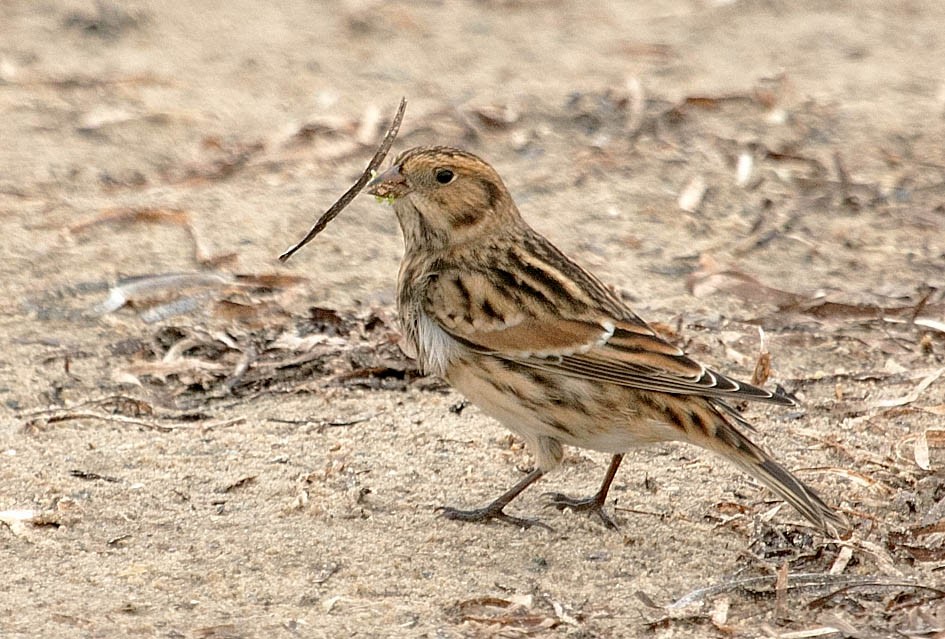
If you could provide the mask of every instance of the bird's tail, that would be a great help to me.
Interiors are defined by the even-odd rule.
[[[718,419],[714,425],[714,432],[703,442],[697,442],[731,461],[767,486],[781,498],[788,502],[813,524],[826,533],[835,535],[839,532],[848,530],[850,525],[846,518],[824,502],[814,491],[741,433],[731,422],[731,418],[740,422],[744,421],[727,407],[713,405]]]
[[[833,535],[849,529],[849,522],[839,513],[827,504],[808,486],[756,446],[752,445],[757,451],[751,460],[733,460],[745,470],[766,485],[780,497],[792,505],[808,520],[823,531]]]

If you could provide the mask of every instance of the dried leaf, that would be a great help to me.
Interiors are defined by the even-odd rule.
[[[533,598],[527,594],[523,603],[517,603],[514,596],[509,599],[504,599],[493,597],[479,597],[459,602],[450,608],[450,612],[459,622],[475,622],[485,624],[529,630],[554,628],[559,623],[559,619],[542,613],[532,611],[531,605]]]
[[[490,127],[498,129],[504,129],[517,122],[520,118],[520,112],[516,109],[506,103],[505,105],[485,105],[472,109],[472,113],[477,116],[481,123]]]
[[[934,448],[945,448],[945,429],[928,428],[925,432],[926,437],[929,447]],[[929,411],[938,414],[942,414],[942,412],[936,411]],[[942,406],[938,406],[937,408],[942,408]]]
[[[751,383],[757,386],[764,386],[771,374],[771,355],[767,349],[765,335],[763,328],[758,327],[760,345],[758,357],[756,361],[752,376]]]
[[[736,170],[736,184],[742,187],[746,186],[750,180],[752,175],[754,160],[752,154],[748,152],[743,152],[739,154]]]
[[[917,400],[921,394],[945,372],[945,366],[932,372],[922,379],[911,392],[901,397],[881,400],[877,401],[872,404],[875,407],[885,408],[901,406],[909,404]]]
[[[219,363],[193,358],[181,357],[168,361],[142,362],[127,367],[126,372],[138,376],[150,376],[165,382],[171,376],[181,377],[185,376],[192,380],[200,380],[206,382],[212,381],[216,374],[228,373],[232,368]]]
[[[185,210],[155,207],[122,208],[108,209],[88,219],[73,224],[68,227],[69,232],[75,235],[82,235],[100,226],[106,225],[113,226],[125,226],[136,224],[168,225],[183,228],[188,234],[193,242],[195,259],[201,265],[212,267],[235,261],[236,253],[228,253],[217,255],[212,255],[205,249],[204,245],[191,220],[190,214]]]
[[[576,626],[580,625],[578,620],[567,612],[562,603],[553,600],[551,603],[556,616],[562,622],[569,625]]]
[[[726,632],[727,628],[728,615],[731,607],[731,601],[729,597],[721,597],[714,602],[710,617],[712,624],[721,631]]]
[[[945,322],[940,321],[927,318],[918,318],[912,321],[914,324],[937,331],[945,333]]]
[[[819,627],[796,631],[784,632],[777,635],[778,639],[808,639],[827,636],[834,636],[838,634],[842,634],[839,629],[831,626],[819,626]]]
[[[699,260],[699,269],[691,274],[687,280],[687,288],[695,297],[704,297],[718,291],[723,291],[735,294],[743,299],[760,303],[772,303],[779,307],[787,307],[795,305],[804,300],[802,296],[766,286],[755,278],[737,269],[725,267],[709,254],[702,254]]]
[[[818,471],[818,472],[835,474],[843,477],[855,485],[865,488],[889,490],[889,487],[883,484],[863,473],[844,468],[834,467],[819,467],[817,468],[809,468],[808,471]]]
[[[923,429],[917,436],[914,445],[914,457],[917,465],[923,470],[927,471],[931,470],[929,448],[927,436],[927,430]]]
[[[278,389],[282,392],[319,385],[338,385],[392,389],[403,388],[423,377],[416,364],[408,359],[397,345],[390,318],[376,312],[357,314],[336,312],[332,309],[313,307],[307,317],[295,317],[285,314],[282,327],[271,323],[248,324],[245,332],[240,332],[230,323],[227,331],[212,331],[166,327],[159,329],[147,348],[136,350],[131,355],[149,359],[133,361],[123,367],[122,374],[139,377],[145,385],[157,381],[173,386],[177,394],[204,395],[202,399]],[[442,390],[441,384],[431,382],[430,389]],[[238,308],[239,304],[228,304],[232,308]]]
[[[249,296],[270,294],[301,282],[304,278],[274,274],[238,275],[217,271],[147,275],[124,279],[110,289],[108,298],[94,309],[96,314],[109,314],[127,305],[141,309],[140,316],[143,321],[151,323],[203,309],[206,314],[229,320],[251,320],[260,316],[271,317],[283,312],[280,306]],[[240,300],[222,299],[228,296],[239,296]]]
[[[778,569],[775,585],[775,615],[780,618],[784,616],[786,596],[789,580],[789,565],[786,559]]]
[[[191,223],[189,214],[185,211],[177,209],[144,207],[146,208],[121,208],[107,209],[88,219],[73,224],[68,227],[69,232],[73,234],[83,234],[100,226],[123,226],[133,224],[164,224],[189,228]]]
[[[703,176],[697,175],[685,186],[678,197],[677,202],[678,207],[682,210],[691,213],[696,212],[700,206],[707,190],[707,185]]]
[[[252,475],[243,477],[223,487],[219,492],[228,493],[244,487],[253,483],[257,480],[257,475]]]
[[[918,537],[938,533],[945,533],[945,518],[934,523],[910,529],[909,534],[914,537]]]
[[[33,523],[36,519],[39,513],[38,511],[25,509],[13,510],[0,511],[0,523],[5,524],[15,536],[25,536],[27,533],[27,524]]]
[[[184,273],[149,275],[124,279],[110,289],[108,297],[99,307],[99,313],[104,314],[111,313],[129,304],[136,304],[142,306],[154,305],[163,299],[183,297],[182,291],[214,288],[234,283],[234,277],[226,273],[208,272],[199,273]]]
[[[336,596],[329,597],[322,601],[322,608],[325,613],[330,613],[335,607],[343,598],[341,595],[334,595]]]
[[[829,574],[836,575],[843,573],[853,556],[853,548],[850,546],[845,546],[841,548],[829,571]]]
[[[708,254],[702,254],[699,261],[699,268],[687,277],[687,288],[694,296],[703,297],[721,291],[733,294],[745,300],[761,304],[774,304],[780,312],[794,312],[825,320],[831,319],[850,320],[875,319],[891,323],[905,323],[913,321],[917,305],[888,307],[872,304],[839,302],[827,299],[822,295],[804,295],[767,286],[756,278],[734,267],[727,267]],[[945,313],[945,304],[923,305],[922,312]],[[921,319],[914,322],[921,324],[927,323]]]
[[[899,571],[893,567],[888,555],[875,544],[861,542],[862,549],[871,553],[878,550],[884,557],[876,556],[881,562],[880,568],[884,571],[891,570],[892,577],[884,574],[855,576],[843,575],[832,575],[824,573],[790,573],[784,586],[787,591],[800,589],[807,590],[817,588],[821,589],[841,587],[844,591],[853,588],[877,588],[881,589],[896,588],[913,588],[945,593],[938,589],[915,582],[903,579]],[[758,576],[725,580],[713,586],[698,588],[677,599],[664,608],[669,611],[678,611],[703,602],[709,598],[728,592],[747,589],[755,593],[774,594],[777,581],[770,576]],[[816,601],[808,605],[815,608],[825,605],[823,601]]]

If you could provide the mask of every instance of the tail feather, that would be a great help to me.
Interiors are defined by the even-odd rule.
[[[746,437],[726,419],[727,411],[717,410],[721,423],[716,425],[714,436],[709,438],[703,445],[731,461],[763,483],[797,510],[816,527],[829,534],[836,534],[849,529],[849,522],[839,513],[823,501],[813,490]]]
[[[759,450],[764,457],[760,462],[753,463],[749,462],[738,464],[766,485],[780,497],[789,503],[813,524],[825,532],[833,534],[849,529],[849,524],[844,517],[828,505],[808,486],[771,458]]]

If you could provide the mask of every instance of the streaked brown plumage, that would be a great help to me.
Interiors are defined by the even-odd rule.
[[[696,362],[664,340],[595,277],[576,264],[524,222],[500,177],[488,164],[472,154],[448,147],[420,147],[401,153],[390,169],[369,183],[369,193],[390,198],[404,235],[405,253],[398,279],[398,309],[406,348],[428,372],[439,375],[483,410],[523,438],[536,459],[537,468],[491,504],[476,510],[442,509],[447,518],[475,521],[497,519],[522,526],[534,522],[507,515],[502,508],[518,494],[561,461],[563,444],[612,453],[614,457],[600,491],[588,500],[553,495],[554,505],[596,512],[607,525],[614,526],[602,507],[623,453],[632,447],[664,441],[682,441],[714,451],[762,481],[822,530],[845,527],[844,521],[810,489],[739,432],[735,425],[749,426],[725,401],[754,400],[790,406],[793,399],[733,380]]]

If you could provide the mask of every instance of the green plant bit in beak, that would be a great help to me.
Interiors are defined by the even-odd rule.
[[[393,206],[393,204],[396,198],[392,195],[383,196],[375,195],[375,201],[379,203],[386,204],[389,206]],[[370,173],[370,179],[372,180],[377,177],[379,171],[372,169]]]

